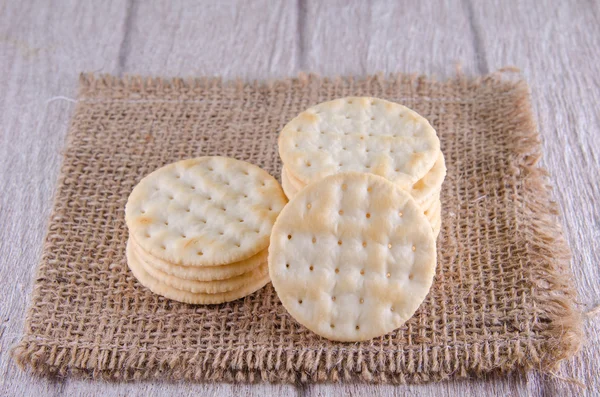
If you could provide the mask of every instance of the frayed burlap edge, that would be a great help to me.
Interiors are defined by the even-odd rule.
[[[250,351],[246,349],[226,352],[198,351],[194,353],[144,352],[106,348],[74,346],[52,346],[31,336],[25,337],[12,351],[13,357],[21,367],[39,375],[67,376],[72,375],[113,380],[136,380],[160,378],[174,380],[241,382],[321,382],[356,381],[379,383],[416,383],[474,376],[485,373],[532,369],[552,374],[562,360],[572,357],[578,350],[582,341],[581,315],[575,306],[575,293],[569,268],[570,254],[559,223],[557,205],[552,200],[545,170],[537,166],[541,153],[540,137],[534,122],[527,83],[520,80],[507,83],[505,76],[499,72],[473,79],[462,76],[433,84],[461,84],[466,88],[482,85],[495,89],[515,91],[520,103],[509,117],[520,118],[527,127],[514,134],[515,172],[523,176],[520,197],[518,230],[529,242],[527,250],[531,260],[538,263],[532,278],[544,281],[532,286],[536,291],[532,296],[536,307],[548,317],[548,327],[543,333],[543,338],[531,340],[524,344],[519,340],[507,340],[504,347],[512,352],[510,358],[491,354],[489,343],[474,344],[468,348],[431,348],[433,355],[439,359],[426,375],[415,366],[404,366],[399,353],[370,353],[357,357],[343,347],[332,351],[294,351],[278,348]],[[107,75],[81,74],[79,101],[92,101],[106,90],[125,90],[124,99],[134,99],[143,92],[145,98],[154,96],[167,97],[180,86],[243,90],[245,83],[241,80],[225,82],[218,78],[171,79],[130,76],[119,78]],[[267,84],[316,85],[328,78],[302,74],[296,79],[249,83],[253,85]],[[421,81],[433,82],[425,76],[396,74],[385,78],[412,82],[417,92]],[[365,78],[376,83],[385,84],[383,73]],[[352,77],[337,77],[352,82]],[[34,287],[33,302],[38,291]],[[26,327],[32,319],[27,315]],[[58,186],[65,176],[61,174]]]

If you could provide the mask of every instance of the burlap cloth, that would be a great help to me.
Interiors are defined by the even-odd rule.
[[[539,137],[532,116],[527,84],[492,75],[476,79],[457,78],[442,83],[415,76],[325,79],[309,76],[266,83],[222,82],[214,79],[178,80],[84,76],[70,130],[57,193],[22,341],[14,350],[17,361],[41,374],[82,374],[114,379],[164,378],[203,381],[261,381],[308,382],[345,380],[400,383],[434,380],[522,368],[549,370],[560,360],[573,355],[580,343],[580,327],[569,274],[569,251],[562,236],[543,170],[534,166],[540,157]],[[430,294],[412,319],[394,333],[364,343],[335,343],[307,331],[287,314],[270,284],[251,296],[228,304],[201,306],[182,304],[159,297],[137,283],[126,265],[124,207],[130,191],[144,175],[172,161],[203,155],[226,155],[259,165],[275,176],[281,175],[276,140],[280,128],[295,115],[314,103],[350,95],[376,96],[405,104],[429,119],[439,134],[449,171],[441,193],[443,225],[438,244],[437,274]]]

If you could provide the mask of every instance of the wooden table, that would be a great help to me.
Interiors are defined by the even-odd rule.
[[[579,355],[565,363],[555,378],[532,373],[495,376],[483,379],[408,386],[336,385],[245,385],[150,382],[117,384],[74,379],[39,379],[22,372],[9,357],[10,348],[18,341],[41,250],[77,86],[77,76],[82,70],[101,73],[179,76],[221,75],[225,78],[264,79],[296,75],[303,70],[329,76],[383,72],[419,72],[444,78],[454,76],[458,65],[466,75],[488,74],[510,64],[518,67],[531,86],[534,106],[544,145],[543,165],[550,171],[555,197],[562,210],[561,220],[573,253],[572,265],[582,311],[588,311],[600,304],[600,186],[600,73],[598,52],[600,47],[600,3],[596,1],[473,1],[346,1],[293,0],[152,2],[138,0],[85,2],[73,0],[58,2],[24,0],[0,2],[0,271],[0,395],[188,395],[332,395],[351,393],[355,395],[451,395],[455,396],[516,395],[596,395],[600,389],[600,315],[588,315],[585,321],[586,342]],[[587,385],[586,390],[560,378],[574,378]]]

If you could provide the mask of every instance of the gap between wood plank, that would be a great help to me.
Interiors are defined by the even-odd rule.
[[[126,11],[123,27],[123,37],[120,44],[119,48],[116,71],[119,76],[122,76],[123,72],[130,49],[131,35],[131,28],[133,20],[137,13],[137,0],[127,0]]]
[[[297,10],[296,8],[297,16],[297,24],[298,46],[298,55],[297,64],[298,70],[303,71],[306,67],[306,50],[305,45],[306,17],[307,9],[306,5],[305,0],[297,0]]]
[[[479,24],[475,16],[472,0],[463,0],[463,5],[469,21],[469,25],[472,35],[473,44],[476,55],[476,63],[479,73],[485,75],[489,73],[489,68],[484,44]]]

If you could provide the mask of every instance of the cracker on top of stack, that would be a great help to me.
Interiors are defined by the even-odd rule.
[[[132,192],[126,206],[126,221],[130,235],[127,247],[127,258],[130,269],[140,282],[154,292],[169,298],[188,303],[205,304],[220,303],[241,298],[263,287],[269,280],[266,259],[271,230],[277,216],[287,201],[278,182],[265,171],[249,163],[224,157],[201,157],[181,161],[162,167],[142,179]]]

